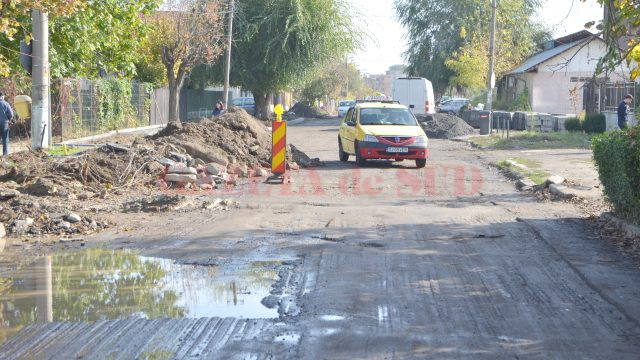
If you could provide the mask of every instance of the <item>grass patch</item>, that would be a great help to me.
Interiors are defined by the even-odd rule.
[[[62,145],[52,145],[48,150],[48,154],[51,156],[64,156],[73,155],[89,150],[93,149],[96,147],[81,146],[77,146],[67,145],[65,154],[65,147]]]
[[[523,158],[519,157],[510,159],[529,168],[534,169],[538,169],[542,167],[542,163],[539,161],[527,158]]]
[[[508,149],[562,149],[566,148],[587,149],[591,149],[591,143],[592,135],[578,132],[558,132],[546,133],[531,131],[511,131],[509,139],[498,134],[487,136],[479,136],[470,138],[471,141],[482,148],[489,149],[503,150]]]
[[[542,170],[533,168],[521,161],[521,160],[525,160],[530,163],[537,166],[533,167],[539,167],[540,163],[536,161],[527,159],[517,158],[519,159],[511,159],[517,162],[528,167],[530,169],[528,170],[520,167],[514,166],[506,160],[501,161],[496,164],[497,168],[515,173],[521,174],[523,176],[528,178],[538,185],[542,185],[550,175],[550,174]]]

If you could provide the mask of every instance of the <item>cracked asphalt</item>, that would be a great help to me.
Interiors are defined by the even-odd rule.
[[[289,128],[288,140],[311,156],[324,160],[326,166],[292,173],[292,185],[253,184],[230,196],[240,204],[237,209],[204,217],[201,212],[157,214],[129,234],[104,233],[91,240],[90,246],[138,249],[142,254],[189,263],[232,265],[250,260],[276,260],[284,262],[273,292],[280,296],[280,318],[274,319],[216,318],[186,319],[150,319],[130,318],[84,323],[44,323],[30,325],[0,347],[0,359],[17,359],[355,359],[638,359],[640,352],[640,269],[637,263],[591,233],[571,203],[538,203],[534,197],[516,191],[514,185],[492,168],[480,152],[461,142],[432,140],[430,158],[424,170],[413,169],[413,163],[372,162],[360,169],[337,160],[337,120],[314,120]]]

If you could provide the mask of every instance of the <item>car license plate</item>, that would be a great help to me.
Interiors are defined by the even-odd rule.
[[[408,153],[409,151],[410,150],[406,147],[389,147],[385,150],[389,153]]]

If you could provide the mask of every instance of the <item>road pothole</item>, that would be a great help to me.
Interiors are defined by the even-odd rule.
[[[0,343],[27,325],[34,323],[59,322],[87,322],[134,317],[151,319],[160,318],[207,318],[216,317],[227,318],[266,319],[277,318],[283,315],[283,309],[276,306],[270,308],[261,304],[262,299],[273,294],[275,288],[281,297],[279,302],[291,307],[282,290],[292,285],[293,265],[277,261],[254,261],[224,269],[214,266],[189,265],[179,264],[171,260],[139,256],[136,252],[124,250],[90,249],[84,251],[57,254],[43,257],[34,263],[11,272],[0,273]],[[287,315],[297,315],[295,309],[288,309]]]

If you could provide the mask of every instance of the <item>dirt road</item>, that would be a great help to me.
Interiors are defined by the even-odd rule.
[[[278,261],[277,275],[267,304],[278,309],[278,316],[257,319],[238,317],[173,318],[168,315],[150,319],[135,317],[84,322],[63,322],[56,320],[56,302],[50,322],[29,325],[0,347],[0,358],[170,359],[177,358],[280,359],[507,359],[519,358],[562,359],[637,359],[640,352],[640,271],[637,264],[591,234],[570,203],[539,203],[532,197],[520,193],[471,148],[461,142],[433,141],[427,168],[417,171],[411,163],[372,162],[362,169],[337,161],[337,121],[321,120],[290,127],[288,140],[310,155],[325,161],[325,167],[295,172],[293,185],[269,186],[258,184],[236,190],[236,195],[223,195],[238,202],[237,208],[211,216],[196,212],[155,215],[134,231],[103,234],[91,241],[90,247],[106,249],[138,249],[142,255],[171,259],[183,264],[199,264],[232,270],[252,261]]]

